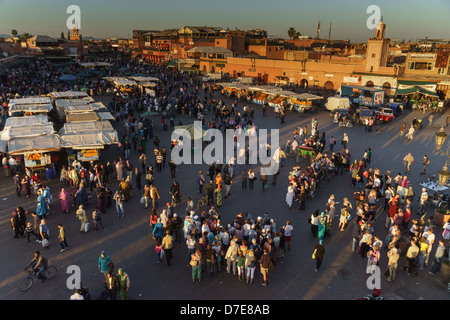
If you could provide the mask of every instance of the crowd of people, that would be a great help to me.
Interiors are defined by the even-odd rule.
[[[175,127],[175,118],[181,126],[181,119],[188,117],[199,120],[209,128],[242,130],[248,132],[256,128],[253,109],[245,105],[241,112],[237,99],[230,105],[219,99],[214,99],[215,86],[203,83],[188,74],[183,74],[161,66],[140,63],[136,60],[105,59],[113,64],[107,75],[125,75],[123,68],[130,74],[143,73],[160,78],[160,82],[156,88],[156,97],[110,90],[109,84],[100,80],[92,83],[92,95],[112,94],[108,108],[115,114],[120,141],[117,157],[113,161],[82,163],[77,161],[61,167],[59,174],[62,187],[58,194],[61,212],[74,214],[74,221],[80,221],[80,233],[87,232],[93,227],[95,232],[103,230],[102,215],[114,209],[118,219],[126,216],[126,202],[139,201],[145,209],[150,208],[149,226],[154,240],[155,263],[173,265],[173,248],[186,246],[186,260],[193,282],[203,280],[205,274],[232,273],[241,281],[252,284],[258,269],[266,287],[270,281],[270,272],[290,248],[293,227],[290,221],[279,227],[269,213],[253,218],[250,212],[241,212],[228,221],[220,212],[222,204],[232,192],[231,187],[240,167],[242,187],[252,189],[257,178],[253,170],[237,166],[235,157],[214,162],[205,172],[200,171],[195,179],[201,198],[196,207],[193,200],[195,192],[186,196],[186,209],[181,211],[181,185],[176,181],[177,167],[168,156],[176,141],[166,149],[155,133]],[[407,258],[413,255],[414,248],[413,241],[422,251],[424,239],[427,245],[424,258],[419,258],[419,269],[429,262],[433,235],[432,220],[412,219],[412,192],[407,178],[399,180],[388,172],[384,175],[377,169],[370,168],[372,151],[369,147],[358,161],[351,155],[347,147],[349,140],[345,133],[341,143],[342,149],[335,151],[336,138],[328,138],[328,152],[325,132],[319,132],[318,121],[312,118],[310,131],[308,126],[295,128],[292,140],[276,153],[282,168],[288,157],[295,159],[299,147],[305,147],[315,151],[309,165],[295,166],[289,174],[289,184],[285,202],[291,209],[298,200],[300,210],[306,210],[307,199],[314,199],[321,188],[336,176],[351,175],[353,188],[363,189],[353,195],[354,207],[347,197],[343,201],[340,215],[336,213],[338,203],[332,194],[322,210],[315,210],[310,219],[312,236],[318,240],[313,255],[316,260],[316,272],[320,268],[325,252],[324,242],[336,223],[338,230],[345,231],[351,224],[353,237],[352,250],[368,260],[368,265],[377,265],[380,260],[380,248],[388,247],[389,272],[388,279],[394,281],[398,255],[406,253]],[[4,172],[13,178],[18,197],[23,189],[27,197],[36,196],[36,209],[30,211],[33,221],[27,221],[28,211],[19,206],[14,210],[11,222],[15,237],[23,237],[30,241],[31,235],[48,249],[52,239],[48,235],[47,217],[58,208],[48,186],[40,181],[40,175],[20,171],[4,157],[8,170]],[[44,61],[39,60],[7,72],[7,81],[0,88],[2,102],[15,97],[76,88],[58,80],[59,70]],[[129,276],[123,277],[124,271],[115,274],[111,258],[103,252],[99,260],[100,271],[105,275],[105,295],[114,300],[118,294],[123,300],[130,285]],[[158,176],[168,164],[174,182],[169,189],[173,199],[163,206],[159,204],[161,197],[158,187]],[[386,225],[388,236],[382,242],[380,232],[374,232],[373,222],[382,207],[387,212]],[[57,239],[63,252],[69,249],[69,245],[64,226],[60,225]],[[159,113],[161,129],[155,127],[154,118],[142,117],[142,113],[147,111]],[[440,250],[433,258],[431,272],[438,272]],[[267,187],[269,178],[261,173],[259,179],[263,192]],[[411,257],[407,266],[409,273],[414,275],[415,265]],[[404,187],[409,192],[398,196],[396,185]],[[248,150],[240,149],[239,154],[248,161]],[[403,246],[405,235],[412,246]],[[35,74],[35,81],[28,84],[28,79]],[[75,72],[78,67],[72,65],[70,71]],[[272,177],[275,185],[278,173]],[[80,287],[77,297],[83,292]]]
[[[448,249],[450,237],[450,224],[446,223],[443,228],[442,237],[438,242],[436,236],[437,227],[432,216],[426,217],[426,209],[430,197],[426,188],[422,188],[420,195],[416,196],[409,178],[411,166],[414,162],[414,157],[409,153],[403,158],[404,174],[392,175],[389,170],[383,174],[379,169],[370,167],[372,152],[371,148],[366,148],[360,160],[349,161],[348,169],[344,169],[351,177],[352,187],[356,189],[352,198],[354,205],[346,196],[341,203],[336,200],[334,194],[330,195],[322,210],[316,209],[309,219],[312,236],[319,240],[319,247],[315,248],[315,253],[314,257],[317,261],[317,272],[323,260],[323,254],[319,254],[317,259],[317,252],[324,251],[323,244],[326,238],[331,236],[332,230],[343,231],[350,227],[352,235],[351,251],[367,260],[366,268],[380,267],[383,249],[385,250],[387,265],[384,273],[386,281],[390,282],[395,281],[397,270],[402,262],[401,257],[405,256],[404,264],[401,268],[410,276],[415,276],[431,263],[429,273],[433,275],[439,272],[444,258],[448,258]],[[300,203],[300,209],[304,209],[307,196],[307,188],[302,184],[298,191],[296,180],[295,170],[290,175],[291,180],[286,199],[289,206],[296,197]],[[375,220],[385,215],[385,231],[375,230],[374,225]],[[421,174],[426,172],[426,168],[429,164],[429,159],[424,155]],[[302,181],[306,180],[307,172],[312,173],[312,169],[307,168],[301,173]],[[433,248],[437,249],[431,258]],[[333,170],[331,174],[338,174]],[[340,212],[337,211],[340,204]],[[418,206],[414,205],[418,201]]]

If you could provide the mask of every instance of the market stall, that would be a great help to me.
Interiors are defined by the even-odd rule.
[[[64,122],[66,118],[66,109],[72,107],[76,107],[85,106],[95,102],[93,98],[91,97],[84,97],[86,98],[78,99],[63,99],[55,100],[55,102],[54,102],[59,122]]]
[[[52,92],[48,94],[49,97],[54,100],[61,99],[76,99],[85,98],[89,96],[85,91],[74,91],[70,90],[68,91],[56,92]]]
[[[137,86],[137,82],[133,80],[131,80],[125,77],[105,77],[102,79],[104,79],[110,82],[114,85],[117,90],[124,92],[131,92],[134,87]]]
[[[294,109],[299,112],[302,113],[309,110],[313,107],[313,101],[316,100],[320,100],[324,98],[322,97],[307,93],[303,93],[301,94],[296,94],[292,96],[291,97],[290,102],[293,106]]]
[[[100,115],[99,117],[98,112],[107,112],[107,108],[100,102],[89,103],[91,104],[77,105],[70,105],[64,108],[64,111],[66,115],[66,122],[75,122],[96,121],[101,120]]]
[[[8,112],[9,116],[14,116],[45,115],[52,110],[53,106],[52,107],[51,99],[47,97],[34,96],[32,97],[28,97],[16,99],[11,99],[8,104]]]
[[[60,144],[61,148],[67,148],[68,160],[69,164],[73,162],[75,158],[80,161],[92,161],[93,159],[98,160],[100,157],[100,150],[105,148],[106,146],[119,143],[118,135],[109,121],[88,121],[84,122],[79,122],[65,123],[59,132]]]
[[[46,134],[42,135],[16,138],[8,140],[8,154],[16,158],[17,160],[22,158],[17,156],[23,156],[23,162],[26,168],[30,168],[32,172],[45,170],[48,179],[52,179],[54,176],[54,163],[52,163],[52,153],[59,152],[60,148],[58,136],[55,134]]]

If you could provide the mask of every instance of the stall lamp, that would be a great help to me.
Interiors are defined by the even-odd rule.
[[[440,150],[444,143],[447,137],[447,133],[446,135],[445,130],[442,126],[440,130],[440,131],[435,133],[435,142],[437,150]]]
[[[439,171],[439,184],[442,186],[446,185],[450,176],[450,172],[447,170],[447,166],[444,166],[442,170]]]

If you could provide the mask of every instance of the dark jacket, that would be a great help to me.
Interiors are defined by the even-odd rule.
[[[265,268],[269,268],[270,262],[270,256],[267,252],[267,254],[263,254],[261,257],[260,261],[261,267]]]
[[[316,255],[316,260],[318,260],[322,261],[323,259],[323,255],[325,254],[325,250],[323,246],[319,244],[317,244],[315,248],[316,252],[315,257]]]

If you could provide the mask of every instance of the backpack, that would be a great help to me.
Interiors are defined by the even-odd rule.
[[[101,214],[98,210],[94,212],[96,212],[96,213],[93,217],[94,221],[101,221]]]

